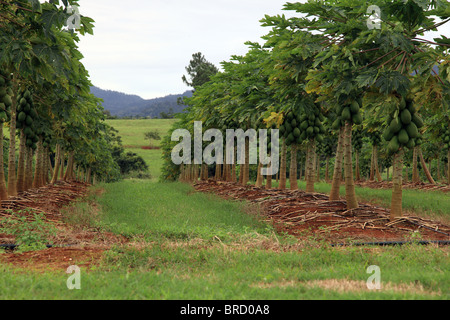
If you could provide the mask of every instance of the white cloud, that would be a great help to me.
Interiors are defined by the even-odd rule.
[[[140,95],[144,98],[148,98],[181,93],[189,89],[180,79],[185,72],[185,68],[194,52],[202,52],[207,59],[219,67],[221,62],[227,60],[233,55],[243,55],[247,50],[244,41],[263,41],[259,38],[269,32],[270,28],[263,28],[259,21],[266,15],[285,14],[289,16],[296,13],[281,10],[286,0],[192,0],[188,1],[174,0],[156,0],[144,1],[130,0],[125,2],[121,0],[80,0],[80,13],[95,20],[94,36],[81,37],[80,49],[85,57],[83,61],[90,74],[93,84],[102,88]],[[449,26],[446,30],[440,30],[440,34],[450,34]]]

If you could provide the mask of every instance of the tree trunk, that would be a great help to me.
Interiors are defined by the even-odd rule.
[[[60,162],[61,160],[60,167],[60,171],[59,176],[60,180],[63,180],[64,176],[65,159],[65,154],[64,149],[63,151],[61,147],[61,151]]]
[[[257,173],[257,177],[256,181],[255,186],[259,188],[262,187],[263,179],[263,177],[261,173],[261,170],[263,166],[261,162],[258,163]]]
[[[1,162],[0,167],[0,200],[6,200],[8,199],[7,186],[6,187],[5,173],[3,163],[4,151],[3,147],[4,143],[3,131],[4,123],[0,121],[0,158]]]
[[[315,173],[314,166],[315,168],[314,160],[316,152],[315,151],[315,141],[310,141],[308,144],[307,150],[306,165],[306,192],[314,192],[315,190],[314,186],[315,180]]]
[[[91,168],[89,167],[87,171],[86,178],[86,182],[89,184],[91,184]]]
[[[243,181],[243,185],[247,185],[247,184],[249,181],[249,155],[250,141],[249,141],[245,143],[245,161],[244,170]]]
[[[34,150],[31,148],[27,148],[26,158],[25,171],[25,190],[28,190],[32,188],[33,178],[33,156]]]
[[[347,205],[347,209],[354,209],[358,207],[358,203],[356,197],[353,173],[352,158],[352,126],[348,121],[345,126],[344,152],[344,163],[345,179],[346,195]]]
[[[270,167],[268,170],[268,174],[266,180],[266,189],[272,189],[272,170]]]
[[[216,181],[219,181],[221,178],[222,173],[221,172],[222,170],[221,165],[216,163],[215,178]]]
[[[372,145],[372,152],[371,157],[370,172],[369,181],[375,181],[375,145]]]
[[[15,146],[16,138],[16,121],[17,99],[17,95],[19,90],[17,72],[14,72],[13,77],[13,91],[12,104],[10,110],[11,119],[10,122],[10,142],[8,162],[8,181],[7,185],[8,189],[8,195],[9,197],[17,195],[16,167],[16,150]]]
[[[61,160],[60,161],[61,155],[61,147],[59,143],[57,143],[55,149],[55,164],[52,178],[51,180],[51,184],[55,184],[57,182],[58,178],[60,164]],[[181,169],[180,180],[182,181],[184,177],[183,176],[183,166],[182,164]]]
[[[425,160],[424,160],[422,152],[420,146],[418,150],[420,160],[424,171],[427,178],[430,184],[436,184],[436,183],[432,177],[430,172],[427,167]]]
[[[329,200],[334,201],[339,200],[340,198],[340,190],[342,170],[342,162],[344,150],[344,127],[341,127],[340,129],[337,148],[335,160],[334,170],[332,183],[332,187],[330,192],[330,196]]]
[[[355,172],[356,176],[356,181],[361,181],[360,167],[359,162],[359,151],[357,150],[355,150],[355,164],[356,174]]]
[[[419,182],[420,182],[420,178],[418,170],[418,166],[417,157],[418,147],[414,147],[413,152],[413,165],[412,178],[412,182],[416,183]]]
[[[441,181],[441,177],[440,162],[441,162],[439,156],[438,156],[436,160],[437,160],[437,180],[440,181]]]
[[[41,187],[41,183],[42,177],[41,178],[42,168],[42,148],[43,148],[42,144],[42,140],[40,137],[37,146],[36,155],[36,159],[35,172],[32,187],[35,188],[39,188]]]
[[[297,148],[298,148],[296,144],[292,144],[291,147],[291,156],[290,169],[289,176],[290,186],[290,190],[296,190],[298,189],[297,170]]]
[[[281,154],[280,165],[280,172],[279,187],[277,188],[282,189],[286,189],[286,169],[287,147],[285,142],[285,138],[282,138],[281,142],[282,144]]]
[[[24,191],[25,169],[25,161],[26,155],[25,157],[26,141],[25,135],[22,128],[20,131],[20,137],[19,154],[18,158],[17,175],[17,192],[19,193]]]
[[[393,187],[391,203],[391,208],[390,219],[391,221],[397,218],[402,216],[402,183],[403,155],[403,151],[401,150],[396,154],[394,156],[393,179]]]

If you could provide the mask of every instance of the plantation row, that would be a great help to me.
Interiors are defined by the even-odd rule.
[[[61,179],[68,180],[81,177],[89,183],[99,179],[108,181],[118,179],[121,170],[113,153],[121,153],[120,140],[112,128],[105,124],[100,100],[90,93],[91,84],[88,73],[80,61],[83,57],[78,48],[79,35],[92,34],[93,20],[87,17],[80,16],[81,26],[76,32],[65,27],[71,17],[70,8],[77,1],[53,1],[42,3],[36,0],[28,1],[6,1],[0,2],[0,146],[5,142],[8,163],[0,166],[0,198],[6,199],[32,187],[36,188]],[[0,148],[0,159],[3,159],[3,148]],[[4,142],[4,130],[9,132]]]
[[[329,170],[333,170],[330,200],[338,200],[341,181],[345,183],[347,209],[358,208],[354,179],[360,180],[365,176],[372,180],[381,181],[383,171],[392,167],[393,190],[391,208],[391,219],[402,216],[402,183],[412,175],[413,182],[426,178],[429,183],[444,182],[450,184],[450,80],[449,39],[443,37],[430,41],[423,38],[424,33],[450,21],[450,4],[446,2],[422,1],[375,1],[383,13],[380,28],[369,28],[367,9],[371,3],[357,0],[350,6],[345,2],[310,1],[305,4],[288,2],[284,9],[298,12],[298,17],[288,19],[284,16],[267,16],[261,21],[263,26],[272,28],[264,38],[264,43],[247,43],[249,50],[245,56],[234,56],[228,61],[222,63],[223,71],[210,74],[207,80],[195,87],[194,97],[183,100],[189,106],[172,130],[183,128],[193,133],[193,121],[202,121],[204,129],[280,129],[280,159],[279,188],[286,188],[286,178],[290,177],[290,189],[298,189],[297,180],[305,172],[308,192],[314,192],[314,184],[322,172],[329,181]],[[250,147],[246,146],[246,163],[239,166],[230,163],[213,167],[190,165],[177,166],[171,163],[171,151],[177,144],[169,136],[164,139],[164,180],[185,180],[208,179],[208,172],[217,178],[247,184],[251,176],[257,175],[255,183],[261,187],[260,164],[255,174],[256,167],[248,164]],[[272,177],[268,175],[266,187],[271,189]],[[434,163],[434,171],[430,171],[430,163]],[[442,22],[436,22],[434,16],[441,18]],[[204,142],[205,148],[212,142]]]

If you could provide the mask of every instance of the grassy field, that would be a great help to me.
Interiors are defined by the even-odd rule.
[[[410,245],[405,247],[377,248],[333,248],[312,238],[307,241],[299,242],[285,235],[275,235],[271,226],[258,219],[257,210],[241,202],[232,202],[221,200],[214,196],[194,193],[191,187],[181,183],[159,184],[149,181],[128,180],[113,184],[96,186],[105,190],[103,196],[90,199],[101,205],[102,211],[94,225],[98,228],[127,236],[130,240],[130,245],[116,246],[105,253],[99,265],[89,272],[82,270],[81,290],[69,291],[66,286],[67,275],[63,272],[38,274],[33,272],[13,271],[6,266],[0,266],[0,299],[28,299],[32,298],[47,299],[205,299],[247,300],[262,299],[275,300],[330,299],[448,299],[450,286],[448,250],[431,246]],[[366,269],[371,265],[379,265],[381,273],[381,290],[368,290],[366,283],[370,275]]]
[[[160,135],[162,139],[176,120],[170,119],[153,119],[131,120],[126,120],[116,119],[114,120],[107,120],[107,123],[119,131],[119,134],[122,138],[123,145],[126,151],[131,151],[137,154],[143,158],[149,166],[149,171],[152,177],[152,180],[157,180],[160,174],[160,171],[163,164],[161,157],[161,151],[157,149],[147,150],[141,148],[149,146],[149,141],[144,139],[144,133],[150,131],[157,131]],[[160,141],[152,141],[153,146],[160,146]]]
[[[261,220],[258,208],[245,202],[230,202],[211,195],[196,193],[191,186],[180,183],[160,183],[156,181],[162,163],[159,150],[142,150],[147,144],[142,133],[149,130],[167,130],[172,120],[109,120],[121,135],[127,149],[142,155],[149,165],[154,179],[148,180],[131,179],[112,184],[96,185],[88,202],[96,204],[89,227],[122,235],[129,239],[128,245],[116,245],[106,252],[96,267],[89,271],[82,270],[82,289],[70,291],[66,288],[67,273],[41,273],[19,270],[0,264],[0,299],[217,299],[236,300],[365,299],[437,299],[448,300],[450,296],[450,268],[449,249],[432,246],[409,245],[401,247],[352,247],[334,248],[312,237],[302,242],[283,234],[276,234],[272,226]],[[440,216],[448,216],[448,197],[440,193],[404,190],[405,207],[424,212],[436,212]],[[360,200],[388,205],[391,191],[356,188]],[[370,275],[366,269],[372,265],[379,266],[381,273],[381,290],[368,290],[366,283]],[[72,223],[77,224],[77,212],[85,213],[93,207],[76,202]],[[316,191],[327,193],[330,187],[327,183],[316,183]],[[304,182],[300,182],[300,187],[304,188]]]

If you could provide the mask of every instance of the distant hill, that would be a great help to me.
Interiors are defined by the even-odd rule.
[[[192,97],[192,91],[186,91],[185,93],[176,95],[170,95],[160,98],[146,100],[138,96],[110,90],[105,90],[94,86],[91,87],[91,91],[95,96],[104,100],[103,105],[104,109],[109,111],[112,116],[123,117],[144,117],[159,118],[161,113],[178,113],[183,111],[186,106],[176,104],[179,97]]]

